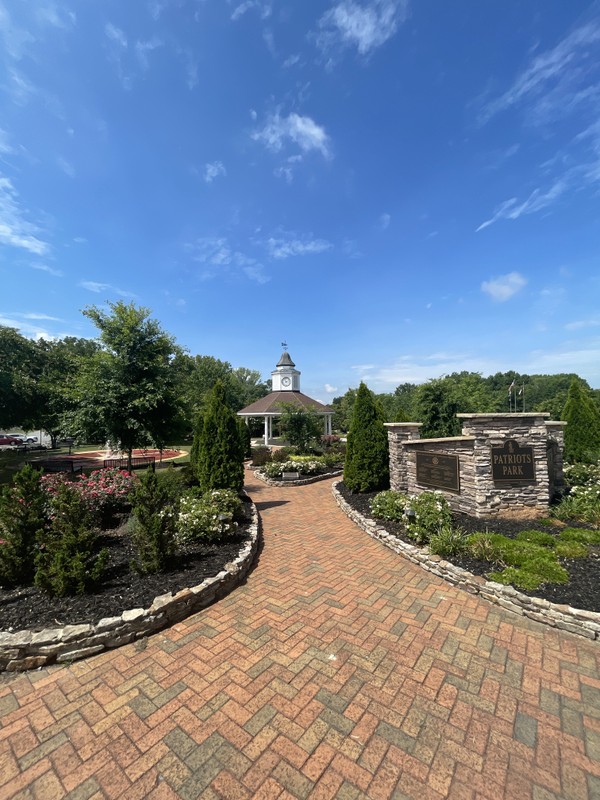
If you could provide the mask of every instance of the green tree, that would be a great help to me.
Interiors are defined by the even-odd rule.
[[[16,329],[0,325],[0,428],[15,426],[27,426],[36,409],[36,389],[37,353],[34,343],[21,335]]]
[[[364,383],[361,383],[357,393],[351,426],[348,435],[344,475],[344,482],[351,491],[362,492],[381,490],[389,487],[389,464],[388,439],[382,411],[373,394]]]
[[[565,443],[564,451],[566,460],[573,462],[595,462],[600,456],[600,412],[589,392],[577,378],[571,382],[562,416],[563,420],[567,422],[564,435]]]
[[[250,427],[246,420],[241,417],[237,417],[237,422],[243,456],[245,458],[250,458],[252,454],[251,447],[251,432]]]
[[[241,491],[244,479],[243,453],[235,415],[226,403],[224,384],[219,379],[210,393],[205,407],[201,428],[196,434],[198,440],[193,446],[197,453],[197,478],[203,492],[214,489],[230,489]]]
[[[174,480],[160,480],[154,471],[149,468],[142,475],[134,493],[133,506],[134,519],[133,534],[133,542],[138,554],[138,560],[134,565],[139,572],[145,574],[153,574],[165,569],[172,559],[175,551],[175,537],[177,522],[180,488]]]
[[[310,445],[318,441],[323,432],[323,426],[322,419],[314,408],[306,408],[290,403],[281,403],[280,428],[288,443],[303,453],[308,452]]]
[[[4,585],[28,585],[33,582],[35,571],[35,556],[38,544],[43,536],[47,524],[46,510],[47,496],[41,484],[41,473],[28,465],[16,473],[13,485],[9,487],[0,487],[0,548],[0,583]]]
[[[80,428],[90,437],[100,435],[127,453],[130,462],[133,448],[152,443],[161,449],[179,428],[180,414],[175,383],[176,375],[171,363],[179,349],[171,337],[163,331],[158,322],[149,318],[149,310],[119,301],[110,305],[110,314],[95,307],[88,308],[83,312],[99,328],[101,348],[84,365],[76,385],[77,415]]]
[[[99,581],[106,567],[109,555],[105,548],[98,553],[97,540],[97,531],[94,527],[93,518],[79,492],[70,483],[62,483],[52,499],[53,517],[51,527],[44,540],[44,547],[40,551],[36,559],[35,583],[53,596],[82,594]]]

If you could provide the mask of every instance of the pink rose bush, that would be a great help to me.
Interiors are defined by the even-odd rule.
[[[132,494],[138,482],[138,478],[124,470],[116,469],[108,469],[96,470],[89,475],[81,474],[72,482],[65,474],[50,474],[41,476],[42,484],[49,497],[50,507],[52,507],[52,501],[58,494],[60,486],[68,481],[77,490],[86,508],[93,514],[96,519],[105,519],[116,513],[124,512],[130,508]]]

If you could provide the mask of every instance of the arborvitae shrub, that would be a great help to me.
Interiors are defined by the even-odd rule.
[[[82,594],[99,581],[108,562],[108,550],[98,552],[97,535],[92,514],[86,506],[84,499],[74,486],[68,483],[62,483],[53,498],[52,509],[53,516],[51,528],[45,537],[36,560],[37,570],[34,582],[52,595],[61,597],[67,595]]]
[[[590,463],[598,459],[600,455],[600,412],[593,399],[579,380],[572,379],[562,417],[567,423],[564,434],[564,452],[566,460],[573,462],[585,462]]]
[[[197,471],[199,483],[202,491],[217,489],[230,489],[241,492],[244,480],[243,454],[235,415],[226,404],[224,388],[222,381],[217,381],[209,396],[203,419],[202,431],[199,437]]]
[[[47,523],[46,512],[47,496],[42,486],[41,473],[28,465],[15,474],[13,486],[0,488],[0,572],[0,584],[8,586],[32,584],[35,574],[35,557],[38,542],[43,536]]]
[[[247,424],[246,420],[241,417],[237,417],[237,422],[243,457],[245,459],[250,458],[252,454],[251,441],[251,433],[249,424]]]
[[[357,393],[350,429],[348,434],[346,456],[344,470],[344,484],[353,492],[368,492],[389,488],[389,469],[388,438],[384,423],[384,416],[372,393],[365,384],[361,383]]]
[[[141,477],[133,497],[133,510],[134,514],[132,538],[138,555],[138,561],[133,565],[140,573],[151,574],[156,573],[166,568],[174,555],[175,547],[175,537],[180,493],[177,489],[174,481],[159,479],[155,472],[149,468]]]

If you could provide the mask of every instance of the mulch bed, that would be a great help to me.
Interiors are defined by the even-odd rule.
[[[154,575],[140,575],[130,567],[135,557],[135,551],[127,532],[127,522],[116,528],[103,532],[98,545],[109,549],[109,563],[102,582],[94,593],[62,598],[52,598],[36,586],[9,590],[0,588],[0,630],[6,631],[27,629],[38,630],[71,624],[96,623],[102,618],[120,615],[124,610],[149,607],[156,596],[194,586],[222,571],[225,564],[235,559],[248,537],[247,526],[241,526],[238,534],[224,543],[190,544],[179,550],[176,560],[168,571]]]
[[[567,605],[600,613],[600,547],[591,547],[589,557],[574,559],[558,559],[569,574],[569,582],[565,584],[544,584],[534,591],[519,589],[525,595],[540,597],[554,603]],[[564,525],[559,523],[556,527],[541,524],[533,520],[520,520],[500,518],[481,519],[458,513],[453,515],[453,523],[468,534],[479,532],[499,533],[514,539],[519,531],[536,529],[550,533],[557,532],[563,527],[587,527],[576,521],[570,521]],[[382,527],[402,541],[414,545],[414,540],[407,536],[404,528],[400,523],[390,522],[374,518],[371,513],[370,503],[377,493],[352,494],[341,482],[337,488],[348,504],[366,518],[373,519]],[[459,555],[446,559],[457,566],[461,567],[476,575],[487,577],[488,573],[498,570],[498,566],[490,562],[478,560],[466,555]]]

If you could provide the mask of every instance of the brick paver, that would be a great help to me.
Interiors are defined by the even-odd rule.
[[[277,489],[253,483],[248,489],[257,503],[264,523],[264,549],[246,584],[209,609],[147,640],[73,665],[4,678],[0,684],[0,798],[152,798],[239,798],[440,799],[539,800],[600,798],[600,646],[517,617],[446,584],[389,551],[357,529],[334,505],[328,481],[303,487]]]

